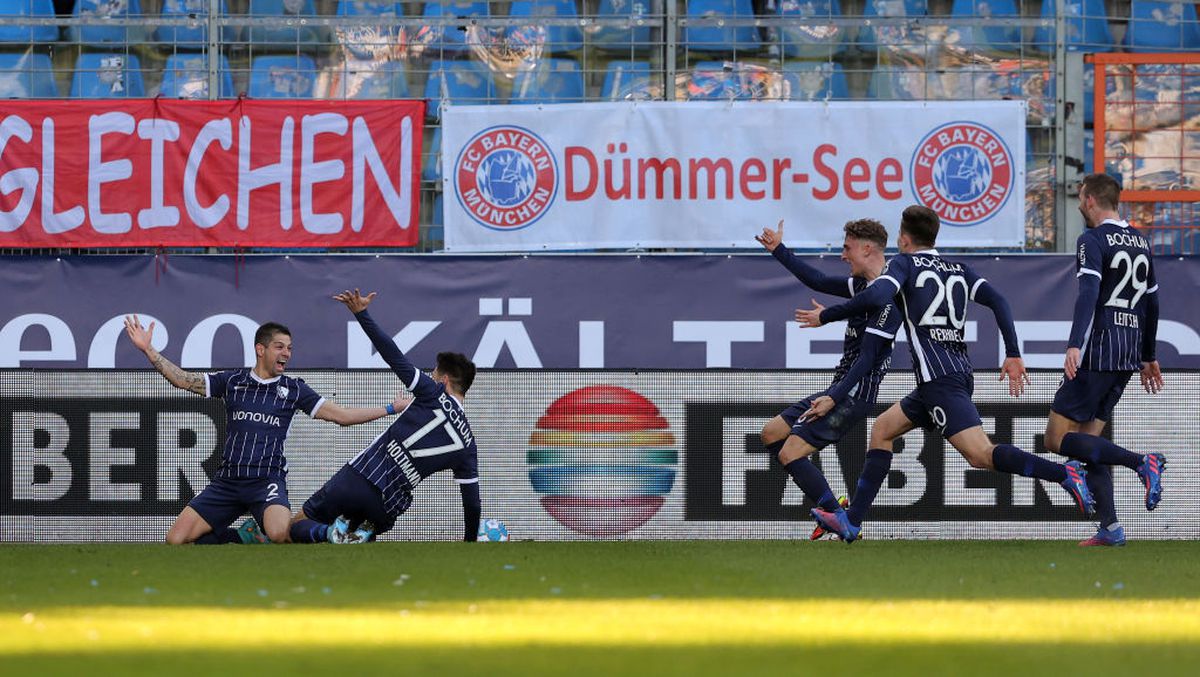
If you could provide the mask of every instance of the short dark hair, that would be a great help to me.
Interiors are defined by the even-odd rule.
[[[885,228],[878,220],[865,218],[849,221],[844,226],[844,231],[846,236],[854,239],[872,242],[878,246],[881,251],[887,248],[887,233]]]
[[[903,211],[900,229],[902,233],[907,233],[915,245],[930,247],[935,245],[940,226],[940,220],[936,212],[929,208],[921,205],[911,205]]]
[[[276,322],[268,322],[261,325],[257,330],[255,334],[255,344],[259,344],[267,346],[272,339],[277,334],[284,334],[290,337],[293,335],[286,326]]]
[[[1115,178],[1105,173],[1095,173],[1085,176],[1082,182],[1082,188],[1086,190],[1086,194],[1094,198],[1100,207],[1111,210],[1115,210],[1119,204],[1120,200],[1121,186]]]
[[[455,387],[461,394],[465,395],[472,384],[476,374],[476,367],[473,362],[461,353],[451,352],[442,352],[437,354],[437,370],[441,375],[448,376]]]

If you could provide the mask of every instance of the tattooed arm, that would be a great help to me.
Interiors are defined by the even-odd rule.
[[[148,328],[143,328],[137,316],[133,315],[125,317],[125,326],[127,334],[135,346],[145,354],[154,368],[169,382],[175,387],[205,396],[207,387],[204,375],[186,371],[182,369],[161,355],[152,345],[151,339],[155,325],[152,321]]]

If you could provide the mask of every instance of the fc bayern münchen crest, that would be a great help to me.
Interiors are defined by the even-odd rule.
[[[911,161],[910,172],[913,192],[921,203],[938,213],[942,223],[953,226],[972,226],[987,220],[999,212],[1013,192],[1016,175],[1013,165],[1013,155],[1006,143],[988,127],[974,122],[951,122],[934,129],[919,143]]]
[[[454,164],[454,189],[457,200],[475,221],[490,229],[505,231],[519,230],[536,222],[547,210],[556,198],[558,180],[557,165],[553,153],[542,139],[532,132],[520,127],[505,125],[490,128],[479,133],[465,145]]]

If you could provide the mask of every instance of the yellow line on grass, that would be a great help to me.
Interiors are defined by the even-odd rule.
[[[985,600],[981,601],[757,600],[725,599],[663,600],[532,600],[438,603],[352,609],[308,608],[124,607],[63,607],[0,615],[0,655],[142,650],[163,651],[254,643],[273,647],[372,646],[471,646],[490,647],[536,644],[570,646],[820,645],[848,641],[891,643],[948,644],[974,642],[1036,644],[1060,643],[1110,644],[1116,636],[1125,644],[1152,643],[1200,644],[1200,600]]]

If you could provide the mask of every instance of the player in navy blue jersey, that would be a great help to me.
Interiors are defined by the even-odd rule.
[[[1105,174],[1092,174],[1084,178],[1078,199],[1087,229],[1078,239],[1076,267],[1079,287],[1064,365],[1064,379],[1055,395],[1044,438],[1046,449],[1086,462],[1088,485],[1096,498],[1099,527],[1096,534],[1080,545],[1117,546],[1125,544],[1125,533],[1116,516],[1111,465],[1122,465],[1135,471],[1144,485],[1146,510],[1154,510],[1162,496],[1161,478],[1167,459],[1161,454],[1137,454],[1121,447],[1100,436],[1134,371],[1140,372],[1142,388],[1153,395],[1163,387],[1162,374],[1156,358],[1156,338],[1159,310],[1156,277],[1148,241],[1119,218],[1117,211],[1121,188],[1116,180]]]
[[[430,376],[416,368],[366,311],[376,294],[361,295],[357,289],[333,296],[351,311],[377,351],[413,396],[387,430],[344,466],[306,502],[290,528],[293,542],[360,543],[393,529],[396,519],[411,506],[413,490],[421,481],[438,472],[450,470],[460,490],[464,516],[464,541],[476,541],[481,509],[477,463],[477,444],[463,408],[464,396],[475,378],[475,365],[461,353],[439,352],[436,367]]]
[[[210,484],[194,497],[179,515],[165,537],[168,544],[242,542],[236,530],[227,527],[248,510],[272,542],[287,542],[291,515],[286,482],[287,465],[283,447],[294,414],[298,409],[315,418],[347,426],[371,421],[387,415],[396,403],[379,408],[345,408],[316,394],[303,380],[283,375],[292,354],[291,331],[281,324],[270,322],[259,327],[255,335],[256,366],[204,374],[185,371],[162,356],[152,345],[153,322],[145,329],[134,314],[126,317],[125,326],[130,339],[147,357],[156,370],[176,388],[226,401],[226,432],[220,464]],[[261,538],[262,531],[245,530]]]
[[[854,316],[894,301],[904,318],[918,384],[917,389],[879,416],[871,432],[871,448],[890,450],[895,440],[915,427],[936,428],[972,466],[1053,481],[1064,487],[1085,514],[1092,514],[1095,505],[1085,480],[1086,472],[1077,461],[1061,465],[1008,444],[994,445],[985,433],[972,398],[974,384],[972,368],[963,335],[968,300],[991,308],[1004,341],[1006,355],[1000,379],[1008,378],[1011,395],[1020,396],[1027,379],[1008,302],[989,283],[961,263],[944,260],[934,247],[940,223],[936,212],[916,204],[904,209],[898,240],[900,254],[892,258],[871,286],[840,306],[797,311],[796,318],[803,326],[812,327]],[[842,535],[855,533],[843,510],[816,509],[812,513],[825,527]]]
[[[816,506],[830,513],[840,508],[822,472],[809,459],[810,455],[837,441],[868,415],[876,400],[880,383],[888,368],[894,339],[901,322],[900,313],[888,302],[881,307],[849,317],[843,341],[843,355],[829,387],[800,401],[769,421],[761,431],[761,440],[768,450],[777,457],[794,481]],[[756,239],[783,265],[811,290],[847,298],[860,294],[883,269],[887,235],[883,225],[871,218],[847,222],[841,258],[849,264],[850,277],[828,276],[794,256],[783,243],[783,222],[773,231],[766,228]],[[890,469],[892,455],[889,450],[870,450],[846,516],[853,530],[840,536],[850,542],[857,538],[860,525]],[[826,530],[819,524],[811,538],[819,538]]]

